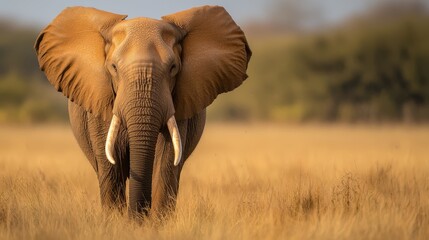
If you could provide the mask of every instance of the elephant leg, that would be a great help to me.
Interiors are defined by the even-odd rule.
[[[180,174],[186,160],[194,150],[202,135],[205,123],[205,109],[201,113],[190,119],[177,122],[182,142],[182,146],[183,150],[182,159],[179,165],[176,168],[173,163],[174,157],[174,149],[168,129],[164,128],[159,134],[156,148],[152,186],[152,213],[160,217],[165,216],[167,212],[175,209],[176,201],[179,188]]]
[[[196,115],[192,118],[188,120],[187,125],[187,131],[186,144],[185,142],[186,147],[183,152],[183,159],[186,160],[192,153],[195,149],[200,140],[204,130],[206,119],[206,111],[205,109],[200,112],[200,113]]]
[[[178,189],[179,185],[180,171],[184,161],[183,155],[179,166],[174,166],[174,149],[168,129],[164,126],[159,135],[157,141],[153,174],[152,187],[153,190],[152,195],[152,204],[151,209],[152,213],[160,217],[165,215],[169,210],[174,210],[176,202]],[[182,142],[182,148],[185,148],[187,128],[187,120],[183,121],[177,122]]]
[[[122,210],[126,209],[126,185],[127,175],[118,160],[117,164],[113,165],[108,162],[99,167],[99,171],[98,176],[100,192],[101,203],[104,208],[111,209],[117,209]]]
[[[112,208],[126,206],[125,187],[126,180],[129,174],[129,160],[128,137],[126,131],[122,130],[118,136],[117,143],[122,145],[115,145],[117,155],[115,159],[118,159],[118,163],[115,165],[110,164],[107,160],[104,149],[109,123],[104,122],[100,119],[95,117],[73,102],[69,101],[68,106],[71,127],[74,135],[79,145],[96,173],[99,181],[100,194],[101,202],[103,207]]]
[[[88,113],[82,108],[70,101],[68,103],[68,108],[71,128],[75,138],[78,144],[90,163],[96,173],[98,173],[97,159],[92,148],[92,143],[90,137],[88,133]]]
[[[117,144],[115,144],[115,150],[117,162],[115,165],[111,164],[107,159],[105,152],[105,145],[109,124],[95,117],[90,117],[88,120],[89,134],[91,145],[95,155],[97,166],[97,174],[99,182],[101,204],[104,208],[111,209],[117,208],[122,210],[126,205],[126,181],[129,174],[129,149],[127,146],[127,139],[128,137],[125,129],[119,132],[117,139]]]

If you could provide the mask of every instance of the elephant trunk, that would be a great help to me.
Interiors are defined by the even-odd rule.
[[[108,132],[106,144],[106,155],[108,160],[115,165],[114,152],[114,146],[120,125],[126,126],[128,133],[129,141],[130,163],[129,198],[129,212],[131,216],[137,216],[142,213],[147,214],[151,206],[152,180],[153,165],[157,140],[160,129],[166,124],[169,130],[171,136],[175,154],[174,163],[177,166],[181,160],[182,150],[181,140],[178,128],[173,113],[169,109],[168,104],[171,99],[166,100],[159,96],[161,89],[161,85],[149,78],[142,78],[140,74],[134,80],[127,83],[118,95],[117,102],[115,102],[114,113]],[[125,121],[121,124],[121,119]]]
[[[141,213],[147,214],[151,204],[152,180],[152,175],[155,150],[158,134],[164,119],[160,110],[162,106],[157,102],[153,95],[152,86],[137,84],[143,88],[131,88],[132,90],[128,91],[129,97],[129,101],[124,109],[124,116],[128,130],[130,154],[130,171],[129,194],[129,212],[133,217]]]

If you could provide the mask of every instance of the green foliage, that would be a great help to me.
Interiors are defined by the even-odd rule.
[[[67,120],[67,111],[65,98],[60,94],[53,91],[51,87],[41,83],[38,81],[33,82],[24,80],[26,78],[18,75],[9,75],[0,79],[0,123],[27,123],[58,122],[62,122]]]
[[[30,29],[26,29],[14,27],[9,24],[0,22],[0,52],[0,123],[38,123],[50,121],[66,121],[67,117],[66,99],[54,91],[39,69],[35,53],[33,49],[33,45],[37,35],[37,31]]]
[[[253,52],[253,56],[248,69],[249,79],[233,93],[220,96],[209,109],[209,118],[217,120],[257,120],[286,122],[331,121],[357,122],[364,121],[429,121],[429,43],[429,17],[421,14],[398,16],[385,21],[367,21],[346,25],[341,28],[312,34],[288,36],[248,37]],[[18,28],[0,22],[0,102],[0,122],[27,123],[54,121],[67,121],[66,98],[54,91],[39,69],[33,46],[38,30]]]
[[[405,16],[381,23],[369,21],[311,35],[295,37],[278,37],[270,39],[249,39],[254,53],[249,69],[250,78],[239,91],[222,99],[211,111],[216,119],[228,119],[234,116],[223,110],[225,103],[236,108],[232,112],[245,112],[248,119],[270,120],[296,122],[311,121],[345,121],[349,122],[364,121],[424,121],[429,119],[429,16]]]

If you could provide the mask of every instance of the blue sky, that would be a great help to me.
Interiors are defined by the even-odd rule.
[[[154,18],[186,9],[194,6],[205,5],[223,5],[239,24],[243,24],[249,21],[254,21],[263,20],[269,18],[272,7],[275,2],[283,2],[287,1],[291,2],[298,1],[304,2],[309,6],[317,5],[324,16],[327,22],[337,22],[362,11],[375,2],[380,1],[391,1],[389,0],[199,0],[161,0],[157,1],[139,0],[93,0],[81,1],[64,0],[60,1],[48,0],[0,0],[0,18],[5,18],[25,24],[40,26],[46,25],[64,8],[70,6],[92,6],[104,10],[117,13],[128,14],[130,18],[142,16]],[[428,2],[428,0],[423,1]]]

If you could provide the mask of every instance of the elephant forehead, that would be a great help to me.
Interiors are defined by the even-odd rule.
[[[127,37],[131,37],[133,39],[150,39],[154,40],[160,38],[164,35],[169,33],[174,34],[174,28],[169,24],[163,21],[158,20],[144,17],[139,17],[141,18],[137,18],[123,21],[117,25],[114,29],[113,33],[113,37],[115,37],[115,34],[120,32],[125,34]]]

